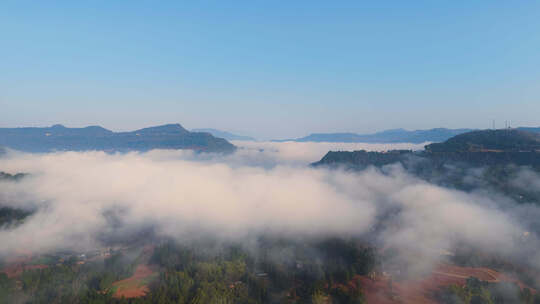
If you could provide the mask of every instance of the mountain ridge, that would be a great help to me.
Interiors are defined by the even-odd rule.
[[[223,138],[227,140],[252,141],[256,141],[256,139],[252,137],[248,136],[240,135],[231,133],[231,132],[221,130],[210,128],[196,128],[198,129],[193,129],[190,131],[195,132],[204,132],[209,133],[216,137]]]
[[[133,131],[121,132],[114,132],[99,126],[91,126],[80,128],[69,128],[59,124],[48,127],[34,127],[0,128],[0,146],[22,151],[29,152],[74,151],[97,150],[114,152],[137,151],[147,151],[153,149],[187,149],[208,152],[232,152],[237,148],[223,138],[217,138],[208,133],[200,132],[190,132],[179,124],[168,124],[144,128]]]
[[[397,129],[390,129],[368,134],[359,134],[351,132],[325,133],[313,133],[304,137],[294,139],[280,140],[274,140],[278,141],[315,142],[354,142],[377,143],[396,143],[400,142],[417,143],[439,141],[443,141],[455,135],[471,131],[473,129],[455,129],[437,128],[422,130],[408,130],[399,128]]]
[[[462,128],[458,129],[436,128],[420,130],[408,130],[401,128],[396,129],[390,129],[368,134],[359,134],[351,132],[325,133],[313,133],[304,137],[294,139],[274,140],[272,141],[277,142],[293,141],[300,142],[352,142],[375,143],[413,143],[436,142],[442,142],[454,136],[477,130],[475,129]],[[515,129],[533,132],[540,133],[540,127],[519,127]]]

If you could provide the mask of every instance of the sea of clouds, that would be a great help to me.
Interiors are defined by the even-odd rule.
[[[452,251],[457,244],[464,244],[505,257],[530,260],[531,265],[540,266],[538,253],[540,248],[535,232],[529,231],[530,224],[540,212],[537,206],[517,206],[508,212],[509,199],[499,195],[463,192],[434,185],[409,175],[398,165],[389,166],[383,171],[373,168],[358,172],[309,167],[310,163],[317,161],[330,150],[358,150],[421,149],[424,145],[404,144],[387,144],[236,142],[239,148],[233,155],[197,153],[180,150],[155,150],[144,153],[64,152],[44,154],[30,154],[11,151],[0,159],[0,171],[12,173],[25,172],[28,176],[18,182],[0,182],[0,205],[36,211],[22,225],[0,230],[0,256],[6,256],[23,253],[48,252],[63,249],[83,250],[103,245],[104,240],[117,239],[151,228],[156,235],[174,238],[180,241],[209,235],[226,240],[243,241],[260,234],[277,234],[291,237],[314,238],[328,236],[366,236],[381,248],[397,248],[402,260],[419,269],[425,269],[440,261],[442,251]],[[520,176],[522,184],[537,185],[540,178],[536,173],[527,171]]]

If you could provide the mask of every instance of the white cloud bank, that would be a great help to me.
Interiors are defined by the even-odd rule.
[[[103,236],[125,233],[139,228],[152,226],[158,234],[178,238],[195,237],[200,232],[239,240],[258,233],[281,233],[293,236],[342,235],[368,235],[375,232],[382,246],[398,247],[406,259],[436,262],[439,250],[450,249],[457,243],[467,243],[496,253],[512,255],[524,230],[519,221],[497,209],[493,198],[446,189],[426,183],[408,175],[395,166],[387,175],[371,168],[360,173],[311,168],[301,165],[315,161],[331,147],[312,143],[263,143],[261,149],[248,142],[249,149],[241,149],[232,156],[198,155],[184,151],[151,151],[147,153],[109,154],[98,152],[72,152],[45,154],[12,154],[0,159],[0,170],[8,172],[27,172],[32,174],[18,183],[0,182],[0,204],[14,206],[35,206],[38,212],[17,228],[0,230],[1,256],[23,251],[48,251],[64,248],[84,248],[98,245]],[[353,147],[353,149],[374,149],[415,148],[410,145],[367,146]]]

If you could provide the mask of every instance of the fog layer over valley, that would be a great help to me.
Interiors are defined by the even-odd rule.
[[[378,143],[343,143],[337,142],[333,143],[329,142],[295,142],[291,141],[281,142],[263,142],[233,141],[234,144],[239,147],[239,151],[233,154],[227,160],[228,163],[239,163],[243,165],[258,166],[274,166],[278,165],[299,166],[305,166],[320,159],[329,151],[353,151],[357,150],[376,151],[384,151],[396,149],[419,150],[423,149],[428,142],[419,144],[407,143],[396,143],[392,144]]]
[[[254,239],[263,234],[293,238],[315,239],[332,236],[360,238],[382,250],[392,248],[397,254],[392,258],[414,273],[428,270],[445,257],[440,252],[454,252],[457,245],[463,246],[536,267],[540,266],[539,247],[533,223],[540,211],[536,206],[515,204],[512,200],[496,193],[462,192],[433,185],[407,174],[397,165],[386,166],[383,170],[369,168],[358,173],[310,167],[303,165],[316,160],[328,150],[328,144],[302,143],[264,143],[258,148],[255,143],[249,143],[231,155],[195,154],[186,151],[156,150],[145,153],[109,154],[101,152],[68,152],[45,154],[26,154],[10,152],[0,160],[0,169],[10,173],[26,172],[30,174],[18,182],[8,181],[0,182],[0,202],[2,206],[35,211],[19,225],[0,229],[0,254],[4,257],[25,253],[35,254],[67,249],[83,250],[104,246],[108,243],[132,238],[148,231],[159,237],[168,237],[185,242],[209,236],[218,240],[240,242],[248,249]],[[524,170],[517,182],[527,185],[537,185],[540,179],[536,173]],[[414,145],[354,145],[359,149],[418,148]]]

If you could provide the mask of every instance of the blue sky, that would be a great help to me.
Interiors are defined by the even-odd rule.
[[[164,123],[179,122],[187,128],[211,127],[264,138],[284,138],[302,136],[312,132],[368,132],[392,128],[419,129],[437,127],[489,127],[494,118],[501,128],[507,119],[513,125],[540,125],[540,1],[316,1],[0,1],[0,127],[61,124],[69,126],[101,125],[112,130],[127,130]]]

